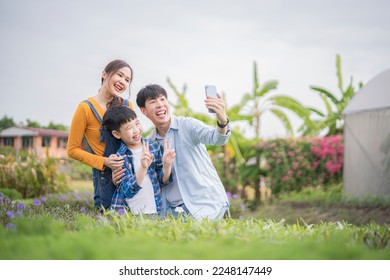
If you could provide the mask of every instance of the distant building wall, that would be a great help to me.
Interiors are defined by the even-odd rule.
[[[51,157],[60,158],[67,157],[67,145],[68,133],[66,132],[40,129],[38,133],[36,130],[33,134],[25,129],[23,128],[21,129],[16,129],[10,130],[9,135],[7,135],[7,131],[4,130],[0,136],[0,146],[6,146],[11,147],[17,150],[25,150],[41,158],[45,158],[47,154]],[[29,132],[24,134],[24,131]],[[37,134],[42,133],[44,134]]]
[[[346,194],[362,198],[369,195],[378,196],[390,197],[390,108],[381,110],[362,112],[345,116],[344,141],[345,145],[344,156],[344,160],[343,187]]]

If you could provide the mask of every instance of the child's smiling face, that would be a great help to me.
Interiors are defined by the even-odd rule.
[[[141,124],[139,120],[138,119],[134,119],[134,120],[129,121],[121,125],[119,131],[112,131],[115,133],[113,133],[116,138],[120,138],[129,148],[137,148],[141,146],[141,140],[143,129]]]

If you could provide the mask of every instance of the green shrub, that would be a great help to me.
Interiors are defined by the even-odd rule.
[[[15,148],[8,146],[2,146],[0,149],[0,154],[4,156],[10,156],[18,158],[21,160],[23,160],[27,159],[30,154],[28,151],[23,149],[17,150]]]
[[[0,193],[1,193],[6,197],[7,197],[11,199],[22,199],[22,194],[16,190],[14,189],[0,188]]]
[[[261,144],[262,157],[265,163],[263,167],[268,181],[268,184],[272,189],[274,193],[289,191],[300,191],[303,187],[318,186],[325,186],[333,184],[339,184],[342,180],[343,154],[343,139],[341,135],[337,136],[293,139],[275,139]]]
[[[76,160],[71,159],[67,162],[68,168],[67,174],[72,178],[70,179],[77,180],[92,180],[92,168],[89,166],[83,163]]]
[[[0,188],[13,189],[21,193],[23,198],[32,198],[48,194],[49,193],[61,192],[67,189],[67,182],[65,174],[58,171],[58,163],[56,159],[52,158],[40,159],[35,156],[31,155],[24,159],[15,156],[11,154],[9,154],[0,159]]]

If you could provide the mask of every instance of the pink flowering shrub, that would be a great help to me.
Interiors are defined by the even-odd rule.
[[[332,184],[340,182],[342,179],[343,155],[343,138],[340,134],[336,136],[292,139],[276,139],[261,143],[260,148],[266,163],[263,168],[268,180],[269,186],[273,189],[273,193],[277,193],[283,191],[289,191],[300,190],[304,187]]]
[[[311,151],[320,160],[317,162],[315,162],[317,168],[324,168],[328,171],[326,175],[330,181],[336,174],[341,174],[343,163],[343,153],[344,151],[342,141],[343,140],[341,135],[337,135],[323,138],[317,138],[313,139]]]

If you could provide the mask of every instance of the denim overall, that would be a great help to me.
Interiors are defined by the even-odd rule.
[[[103,171],[101,171],[95,168],[92,168],[92,175],[94,190],[94,206],[97,208],[103,208],[108,209],[111,205],[112,196],[116,188],[112,181],[112,170],[106,166]],[[116,138],[108,131],[104,127],[100,127],[100,143],[105,142],[105,148],[104,152],[102,156],[108,157],[112,154],[116,153],[120,146],[121,140]],[[83,102],[87,103],[98,120],[102,125],[102,120],[97,111],[93,105],[89,100],[84,100]],[[124,99],[123,105],[127,106],[129,105],[128,100]],[[95,154],[93,150],[91,148],[91,152]]]

